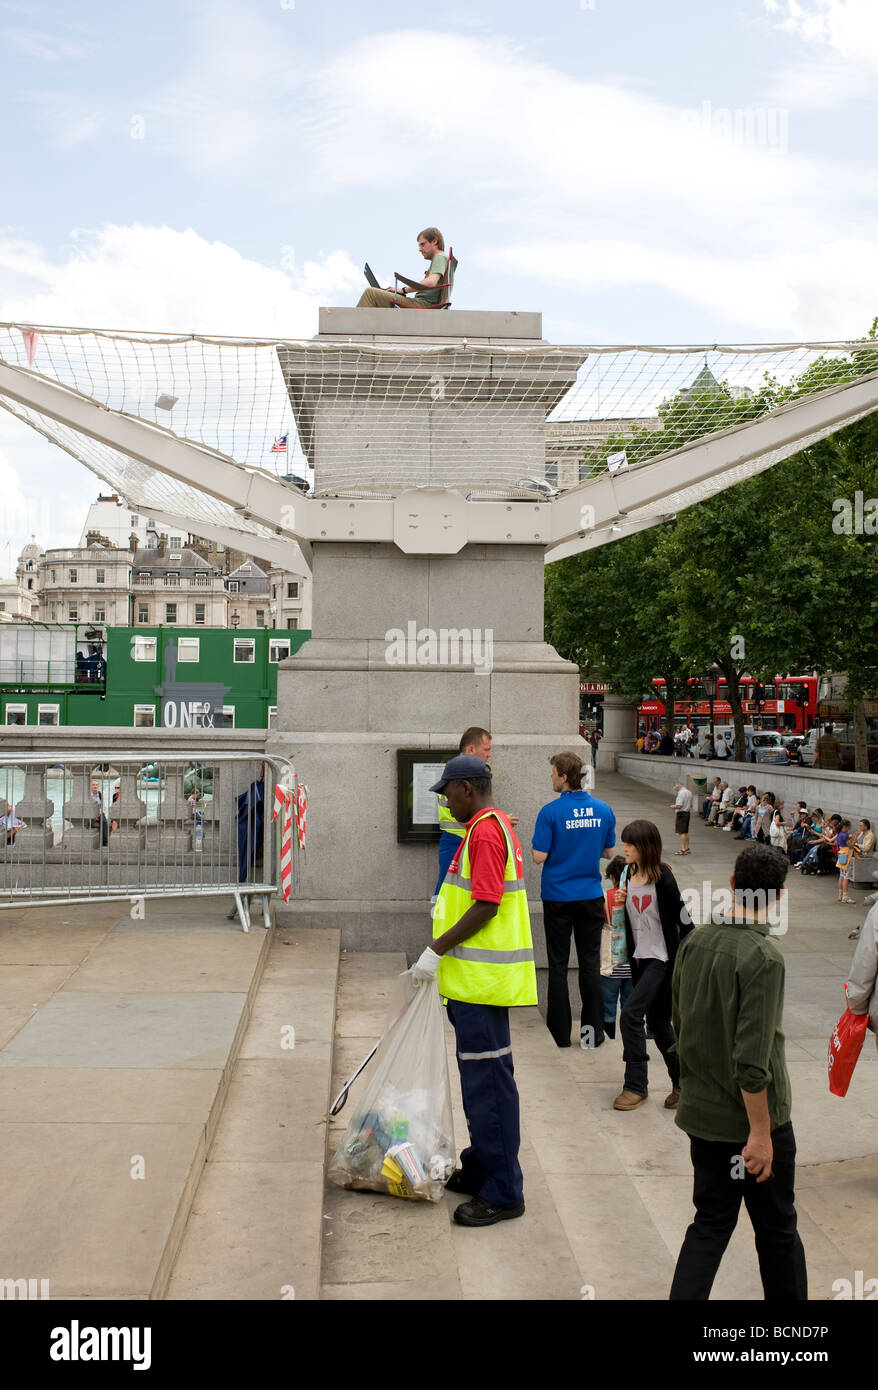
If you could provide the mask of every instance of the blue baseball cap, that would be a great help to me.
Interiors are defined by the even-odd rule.
[[[444,767],[442,778],[435,784],[428,789],[432,792],[442,792],[449,782],[467,779],[492,777],[490,766],[483,760],[471,755],[458,755],[449,760]]]

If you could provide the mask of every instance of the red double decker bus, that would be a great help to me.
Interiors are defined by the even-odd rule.
[[[776,676],[772,681],[761,683],[749,675],[743,675],[739,681],[745,722],[804,735],[817,720],[817,676]],[[710,705],[704,696],[698,677],[687,680],[688,696],[675,702],[675,726],[704,724],[710,717]],[[657,676],[652,682],[655,698],[642,700],[638,708],[638,722],[647,732],[663,728],[666,711],[666,685],[663,678]],[[714,724],[731,723],[732,713],[726,694],[727,681],[720,676],[713,710]]]

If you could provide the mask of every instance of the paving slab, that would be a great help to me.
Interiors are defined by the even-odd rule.
[[[260,926],[247,933],[210,932],[194,933],[179,929],[160,933],[111,933],[96,948],[68,982],[67,991],[105,992],[110,994],[189,993],[202,989],[213,992],[236,991],[246,993],[250,986],[255,966],[265,947],[266,930]]]
[[[177,1070],[157,1070],[98,1067],[93,1069],[59,1067],[8,1067],[0,1070],[0,1122],[51,1122],[62,1126],[70,1123],[119,1124],[188,1124],[197,1116],[207,1117],[214,1105],[222,1078],[221,1069]]]
[[[321,1279],[321,1251],[326,1233],[324,1183],[332,1033],[335,1015],[340,932],[287,929],[276,933],[231,1077],[225,1102],[165,1296],[170,1300],[318,1299]]]
[[[71,966],[66,964],[31,964],[9,963],[0,965],[0,1005],[16,1005],[23,1004],[37,1007],[54,993],[71,976]]]
[[[207,1162],[192,1208],[181,1250],[165,1297],[170,1300],[300,1300],[316,1298],[320,1274],[319,1247],[315,1247],[310,1225],[316,1208],[322,1208],[323,1184],[323,1160],[305,1162],[298,1156],[291,1162]]]
[[[238,1062],[231,1080],[222,1119],[210,1156],[212,1162],[235,1161],[283,1162],[295,1160],[322,1162],[325,1155],[328,1064],[326,1060],[271,1061],[247,1059]],[[260,1124],[254,1124],[254,1115],[260,1116]]]
[[[0,1068],[25,1067],[215,1068],[224,1067],[244,1018],[247,1000],[245,993],[149,994],[139,995],[63,991],[41,1008],[0,1052]]]
[[[0,1248],[7,1268],[50,1280],[51,1298],[150,1298],[194,1159],[205,1139],[201,1124],[25,1124],[6,1121],[0,1128],[0,1169],[4,1176],[4,1198],[0,1211]],[[135,1177],[137,1157],[143,1160],[144,1178]]]

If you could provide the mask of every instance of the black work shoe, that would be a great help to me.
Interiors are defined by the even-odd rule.
[[[465,1194],[474,1197],[478,1196],[479,1188],[473,1188],[470,1183],[465,1182],[462,1169],[456,1169],[445,1184],[445,1189],[451,1192]]]
[[[516,1218],[522,1216],[525,1210],[524,1202],[515,1207],[505,1208],[495,1208],[478,1196],[469,1202],[460,1204],[454,1211],[453,1218],[457,1224],[472,1227],[479,1227],[491,1225],[503,1220]]]

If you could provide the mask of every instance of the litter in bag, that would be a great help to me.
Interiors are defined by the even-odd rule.
[[[443,1009],[435,981],[416,982],[408,972],[400,976],[391,999],[387,1027],[374,1052],[374,1067],[343,1139],[330,1164],[328,1174],[331,1181],[346,1189],[371,1190],[411,1200],[440,1201],[445,1183],[456,1167]]]

